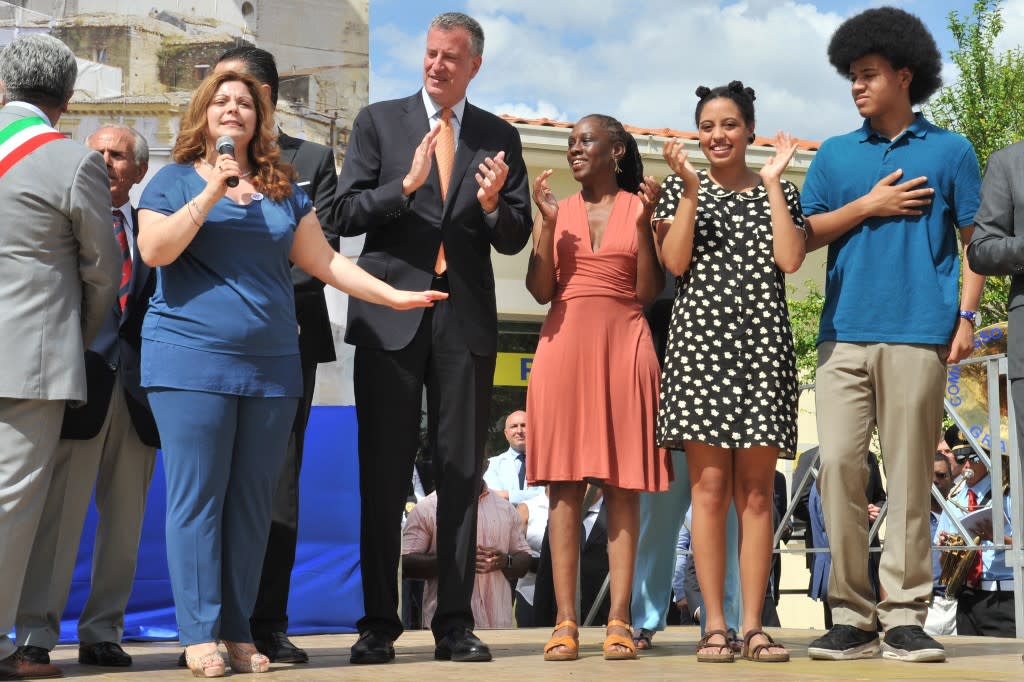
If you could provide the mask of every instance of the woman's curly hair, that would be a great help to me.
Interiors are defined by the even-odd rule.
[[[921,20],[916,16],[903,10],[891,7],[881,7],[867,10],[846,20],[833,34],[828,49],[829,61],[843,77],[848,77],[851,63],[867,55],[876,54],[888,60],[894,69],[908,68],[914,74],[909,87],[909,96],[912,106],[925,101],[942,85],[941,74],[942,63],[940,53],[932,36]]]
[[[243,83],[249,91],[255,103],[256,121],[256,130],[246,149],[248,160],[252,170],[252,183],[255,189],[275,202],[292,195],[292,180],[297,177],[291,165],[280,161],[276,131],[270,104],[258,81],[248,74],[230,71],[210,75],[200,84],[180,122],[180,131],[172,151],[172,158],[177,163],[193,163],[200,159],[205,159],[214,142],[208,130],[207,111],[214,97],[222,84],[236,81]]]

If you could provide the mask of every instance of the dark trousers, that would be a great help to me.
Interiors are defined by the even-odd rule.
[[[528,628],[535,627],[535,622],[533,605],[527,602],[525,598],[517,592],[515,595],[515,604],[514,609],[516,624],[518,628]]]
[[[359,442],[361,517],[360,553],[365,615],[356,623],[360,633],[370,631],[395,639],[404,631],[398,612],[397,574],[401,552],[401,521],[420,437],[422,394],[424,385],[427,391],[428,441],[437,473],[438,603],[431,627],[437,639],[457,628],[472,628],[474,624],[470,603],[475,573],[477,501],[482,471],[481,457],[486,440],[495,356],[476,356],[468,350],[450,301],[440,301],[424,312],[422,322],[411,342],[403,349],[392,351],[356,347],[354,376]]]
[[[956,619],[957,635],[1016,638],[1014,608],[1014,595],[1012,591],[983,591],[965,587],[958,598]]]
[[[273,632],[288,632],[287,610],[291,576],[296,554],[299,504],[299,481],[305,437],[315,385],[317,363],[302,359],[303,394],[299,402],[288,443],[284,463],[278,478],[273,504],[271,525],[265,554],[257,599],[250,622],[253,639],[266,639]]]

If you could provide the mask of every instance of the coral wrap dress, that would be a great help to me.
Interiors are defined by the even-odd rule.
[[[531,484],[589,480],[637,491],[661,491],[667,489],[672,476],[669,453],[655,445],[655,433],[660,372],[651,334],[636,293],[637,257],[636,215],[639,210],[639,197],[621,190],[615,199],[598,252],[592,249],[588,218],[581,193],[560,201],[554,240],[556,291],[542,329],[528,385],[527,476]]]

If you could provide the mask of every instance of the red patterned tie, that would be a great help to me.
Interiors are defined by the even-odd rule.
[[[113,224],[115,235],[121,251],[122,260],[121,269],[121,277],[118,295],[118,301],[121,312],[124,310],[131,282],[132,268],[132,260],[124,224],[124,215],[119,209],[113,211]]]
[[[454,132],[450,119],[453,113],[451,109],[446,107],[441,110],[439,126],[441,130],[437,138],[435,149],[435,157],[438,171],[442,201],[446,199],[448,189],[455,156],[455,147]],[[440,275],[446,271],[447,265],[444,247],[442,242],[435,263],[435,274]]]
[[[973,564],[969,572],[967,580],[967,584],[972,587],[977,587],[981,584],[982,571],[983,569],[981,552],[979,551],[976,556]],[[967,495],[968,499],[968,512],[974,511],[979,508],[977,496],[974,490],[968,489]]]

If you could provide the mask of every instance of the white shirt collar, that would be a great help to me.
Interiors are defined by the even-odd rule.
[[[421,88],[422,97],[428,117],[431,120],[439,116],[442,107],[433,101],[426,92],[425,88]],[[461,100],[451,107],[456,122],[461,126],[467,100],[464,96]]]
[[[53,125],[49,118],[43,111],[33,104],[23,101],[12,101],[8,102],[7,106],[21,107],[27,109],[44,120],[47,124],[53,127]]]

